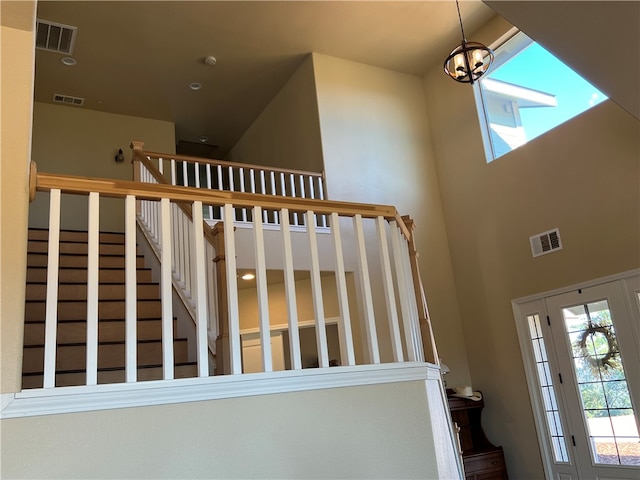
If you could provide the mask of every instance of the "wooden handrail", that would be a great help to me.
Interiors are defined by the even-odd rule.
[[[389,220],[396,220],[406,237],[410,239],[409,232],[394,206],[288,197],[248,193],[200,189],[162,184],[153,184],[129,181],[57,174],[36,173],[36,190],[41,191],[48,191],[52,189],[59,189],[64,193],[81,195],[96,192],[107,197],[123,198],[130,194],[141,200],[158,200],[165,198],[180,202],[188,202],[201,201],[207,205],[222,206],[229,203],[238,208],[250,208],[259,205],[266,209],[275,210],[286,208],[293,212],[303,212],[311,209],[318,214],[330,214],[335,212],[342,216],[351,216],[360,215],[365,218],[374,218],[381,216]]]
[[[293,169],[289,169],[260,165],[240,163],[229,161],[210,159],[188,156],[163,153],[144,151],[140,151],[141,154],[153,158],[161,158],[169,160],[185,161],[190,163],[209,164],[213,165],[230,166],[236,168],[253,169],[271,171],[279,173],[283,173],[310,176],[324,178],[324,174],[320,172],[313,172]]]

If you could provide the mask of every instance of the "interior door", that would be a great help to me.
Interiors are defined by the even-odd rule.
[[[631,297],[627,294],[625,281],[616,281],[545,298],[548,320],[540,325],[551,334],[546,337],[547,354],[554,359],[548,366],[556,371],[555,384],[562,399],[557,403],[560,415],[566,423],[564,437],[574,459],[579,478],[608,479],[638,479],[640,475],[640,442],[638,416],[640,401],[640,362],[637,333],[639,322],[637,304],[637,290],[633,288]],[[558,472],[557,478],[564,477]]]

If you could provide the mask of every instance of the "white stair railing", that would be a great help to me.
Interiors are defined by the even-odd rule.
[[[166,183],[176,186],[187,186],[212,190],[273,195],[296,198],[325,200],[324,174],[321,173],[237,163],[219,160],[215,160],[185,156],[142,151],[143,142],[134,142],[134,155],[138,152],[147,159],[162,173]],[[223,214],[220,207],[208,206],[203,213],[206,220],[222,220]],[[251,220],[251,209],[244,208],[235,211],[235,222],[246,222]],[[279,224],[278,212],[263,210],[263,224]],[[290,223],[295,226],[303,225],[303,217],[294,212]],[[327,221],[325,216],[318,216],[318,226],[327,227]]]
[[[194,201],[191,205],[171,201],[164,197],[160,202],[151,200],[141,200],[137,218],[138,224],[160,262],[163,292],[163,327],[163,338],[169,346],[171,341],[173,313],[167,300],[171,295],[171,285],[175,289],[197,327],[197,353],[199,360],[199,375],[204,377],[204,369],[207,350],[199,339],[205,339],[210,351],[215,355],[215,342],[217,335],[217,323],[214,316],[203,313],[209,311],[215,313],[217,309],[215,302],[215,275],[211,274],[207,275],[207,270],[211,271],[214,267],[215,250],[211,242],[204,240],[203,213],[202,201]],[[143,162],[138,165],[141,182],[151,184],[159,184],[155,176]],[[168,356],[164,363],[173,364]],[[166,355],[170,355],[168,347]],[[171,376],[171,372],[166,373]]]
[[[126,286],[126,382],[136,382],[136,295],[135,226],[136,220],[161,259],[162,364],[164,381],[174,380],[173,335],[173,287],[178,284],[186,303],[192,311],[196,329],[198,377],[210,376],[209,351],[212,339],[216,338],[225,346],[216,353],[224,366],[216,373],[243,374],[238,269],[252,268],[255,272],[258,327],[261,340],[261,362],[264,373],[272,370],[273,356],[270,346],[271,331],[276,323],[284,323],[289,332],[289,356],[291,370],[303,369],[302,349],[298,333],[302,321],[315,327],[318,368],[330,367],[327,324],[337,322],[341,365],[350,366],[394,362],[424,362],[416,301],[413,291],[408,239],[410,234],[394,207],[292,198],[278,196],[214,191],[159,184],[144,160],[138,172],[144,183],[44,174],[37,174],[37,191],[50,192],[50,222],[44,370],[44,388],[55,388],[58,245],[61,195],[81,195],[89,198],[89,239],[97,238],[100,199],[104,196],[124,199]],[[87,385],[96,389],[98,340],[95,333],[102,320],[93,299],[87,302]],[[224,220],[217,225],[224,235],[204,230],[203,215],[211,206],[220,209]],[[284,281],[284,298],[275,298],[267,277],[270,270],[280,270]],[[88,278],[89,292],[98,284],[98,265],[95,248],[91,246]],[[238,209],[248,210],[252,228],[234,229]],[[328,319],[325,300],[329,294],[337,295],[338,318]],[[307,297],[298,292],[296,277],[300,272],[306,272],[311,286]],[[264,228],[263,210],[275,212],[281,221],[268,229]],[[287,312],[278,318],[269,318],[273,301],[281,301]],[[319,214],[331,220],[326,233],[315,231]],[[296,215],[305,222],[292,232],[289,222]],[[302,318],[300,306],[311,305],[311,318]],[[335,278],[335,286],[327,286],[323,280],[328,274]],[[215,297],[223,300],[224,305],[216,305]],[[224,283],[226,290],[217,292]]]

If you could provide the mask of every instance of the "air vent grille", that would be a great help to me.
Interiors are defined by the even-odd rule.
[[[77,28],[75,27],[38,19],[37,21],[36,40],[36,48],[49,51],[67,54],[71,54],[73,51]]]
[[[558,228],[532,236],[529,238],[533,257],[537,257],[558,250],[562,249],[562,244]]]
[[[58,103],[77,106],[82,106],[84,102],[84,98],[70,96],[66,95],[58,94],[54,94],[53,98],[53,102]]]

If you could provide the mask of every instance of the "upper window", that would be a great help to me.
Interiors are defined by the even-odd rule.
[[[483,129],[487,162],[491,161],[513,150],[607,99],[607,97],[559,60],[524,34],[520,32],[495,50],[495,61],[490,71],[478,81],[476,91]]]

